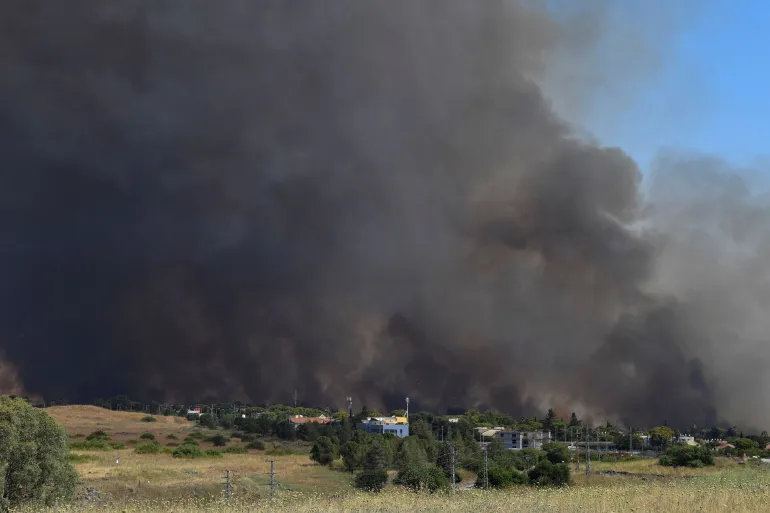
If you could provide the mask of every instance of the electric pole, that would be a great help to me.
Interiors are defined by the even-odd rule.
[[[632,444],[632,440],[633,432],[632,427],[629,427],[629,453],[630,455],[633,451]]]
[[[488,457],[487,444],[485,443],[483,447],[484,453],[484,486],[485,490],[488,490]]]
[[[453,493],[455,490],[455,484],[456,480],[455,471],[455,448],[454,444],[450,444],[451,454],[451,470],[452,488]]]
[[[270,494],[271,498],[274,497],[275,484],[274,475],[275,475],[274,468],[274,460],[269,460],[270,464]]]
[[[294,406],[296,409],[297,405],[297,400],[298,396],[297,391],[295,388],[294,395]]]
[[[588,425],[586,425],[586,476],[589,477],[590,475],[590,433]]]

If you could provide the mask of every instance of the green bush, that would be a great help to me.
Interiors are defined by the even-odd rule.
[[[22,398],[0,397],[0,464],[3,468],[0,484],[0,510],[4,511],[26,503],[44,506],[53,506],[58,503],[65,502],[73,497],[79,478],[68,458],[67,439],[66,431],[41,409],[35,408]]]
[[[226,446],[229,441],[229,439],[222,434],[220,433],[208,438],[207,441],[210,441],[216,447],[222,447]]]
[[[108,444],[112,449],[117,450],[125,449],[125,444],[118,442],[109,442],[109,444]]]
[[[177,436],[173,434],[170,434],[166,436],[166,439],[171,440],[177,440],[178,438]]]
[[[68,455],[68,459],[71,463],[76,464],[89,462],[98,460],[98,458],[92,455],[71,453]]]
[[[223,457],[223,453],[221,451],[213,450],[206,450],[204,455],[207,457],[219,458]]]
[[[519,484],[525,484],[527,481],[527,477],[525,473],[519,471],[514,468],[497,465],[493,465],[488,468],[488,479],[489,487],[494,488],[507,488],[507,487]],[[485,483],[483,474],[480,474],[477,479],[475,487],[483,488]]]
[[[250,449],[261,450],[265,450],[265,443],[260,440],[256,440],[256,439],[248,443],[247,448]]]
[[[371,492],[380,492],[385,486],[388,480],[388,476],[385,470],[374,469],[372,470],[365,470],[355,476],[355,487],[359,489]]]
[[[547,460],[543,460],[528,472],[529,484],[536,486],[561,486],[569,484],[570,478],[570,474],[568,465],[563,463],[554,464]]]
[[[247,454],[248,452],[247,448],[245,447],[234,446],[230,446],[225,448],[222,452],[228,454]]]
[[[698,468],[700,467],[714,465],[714,458],[713,454],[707,447],[684,445],[674,445],[668,449],[664,455],[660,457],[659,464],[665,466],[685,466]]]
[[[105,431],[101,430],[97,430],[89,434],[86,438],[86,440],[109,440],[109,436],[108,435]]]
[[[321,465],[329,465],[337,458],[338,452],[337,446],[335,444],[330,438],[323,436],[317,438],[312,448],[311,452],[310,459]]]
[[[155,417],[151,416],[145,416],[140,420],[143,422],[157,422],[157,420]]]
[[[179,458],[201,458],[205,456],[205,454],[197,444],[194,445],[192,444],[185,443],[175,448],[172,453],[173,456]]]
[[[407,487],[416,490],[425,490],[432,492],[448,489],[450,483],[443,470],[434,465],[416,462],[408,464],[398,472],[397,476],[394,481],[395,484]]]
[[[108,442],[102,439],[91,439],[93,440],[70,441],[68,445],[71,450],[86,451],[105,451],[113,449]]]
[[[155,438],[154,434],[150,433],[142,433],[139,438],[142,440],[155,440]]]
[[[136,454],[157,454],[161,452],[162,448],[158,442],[153,441],[153,442],[145,443],[138,445],[135,449]]]
[[[567,444],[563,443],[550,442],[543,444],[543,451],[545,451],[547,459],[552,463],[556,464],[559,463],[566,463],[570,461],[570,456]]]

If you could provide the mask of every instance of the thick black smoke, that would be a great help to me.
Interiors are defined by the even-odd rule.
[[[680,290],[655,290],[657,272],[667,238],[642,210],[639,169],[621,150],[582,141],[553,113],[536,82],[547,67],[547,52],[575,35],[543,11],[514,2],[336,0],[332,2],[261,1],[8,2],[0,5],[0,119],[3,297],[0,318],[0,347],[30,393],[81,400],[118,393],[185,401],[207,395],[255,401],[288,401],[296,388],[305,402],[340,405],[349,394],[371,406],[398,407],[404,394],[431,408],[491,406],[517,413],[551,403],[638,422],[705,422],[720,414],[713,369],[700,359],[702,329]]]

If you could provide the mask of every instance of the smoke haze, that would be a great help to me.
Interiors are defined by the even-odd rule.
[[[540,84],[571,73],[559,71],[565,48],[584,48],[571,56],[590,58],[598,30],[575,31],[569,20],[523,2],[337,0],[333,2],[243,1],[164,3],[127,0],[110,4],[84,0],[68,2],[9,1],[0,5],[0,141],[4,162],[0,178],[2,299],[0,350],[11,367],[29,393],[83,400],[120,393],[185,402],[209,395],[225,399],[289,402],[295,388],[306,403],[343,406],[346,395],[372,407],[399,408],[406,394],[424,408],[493,407],[516,414],[538,412],[552,404],[594,416],[638,423],[770,422],[761,402],[767,342],[768,208],[729,166],[715,158],[667,153],[657,161],[649,195],[642,197],[640,169],[621,149],[603,147],[575,135],[543,95]],[[587,27],[604,5],[598,1],[580,20]],[[583,92],[561,99],[577,107]]]

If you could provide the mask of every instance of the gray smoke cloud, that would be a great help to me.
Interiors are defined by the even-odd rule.
[[[715,169],[713,162],[661,161],[658,185],[647,199],[640,193],[641,171],[623,151],[578,138],[552,109],[539,84],[554,75],[548,59],[579,39],[588,50],[595,33],[576,33],[566,19],[525,2],[410,1],[232,2],[7,2],[0,6],[0,146],[5,157],[0,182],[3,286],[0,346],[29,392],[82,400],[119,393],[184,401],[206,396],[255,401],[289,401],[295,388],[306,403],[343,405],[346,395],[376,408],[399,407],[407,394],[425,408],[490,407],[527,414],[553,403],[599,417],[651,423],[708,423],[726,417],[751,423],[763,420],[749,396],[724,404],[748,379],[738,360],[757,368],[761,359],[744,356],[743,349],[762,351],[762,309],[751,301],[765,301],[758,273],[766,268],[759,258],[765,212],[752,205],[749,191],[735,187],[729,171],[713,171],[704,190],[670,184],[702,180],[699,168]],[[745,261],[729,252],[741,244],[754,256]],[[730,259],[731,272],[721,273],[722,257]]]

